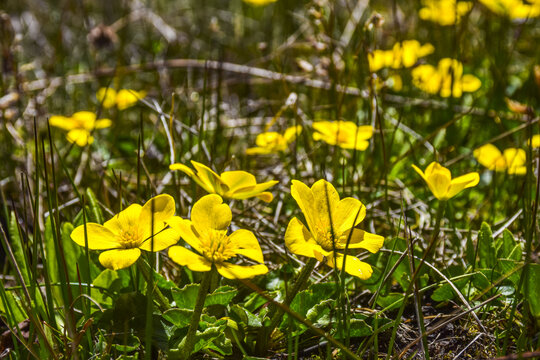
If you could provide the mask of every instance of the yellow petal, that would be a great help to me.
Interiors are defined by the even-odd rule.
[[[95,123],[95,129],[99,129],[106,128],[110,127],[112,125],[112,121],[109,119],[106,118],[102,119],[98,119]]]
[[[224,262],[220,264],[216,264],[216,267],[219,273],[224,277],[230,279],[242,279],[251,278],[255,276],[265,274],[268,272],[268,268],[264,264],[252,265],[243,266],[245,265],[238,265]]]
[[[348,197],[340,200],[337,206],[332,214],[333,220],[334,218],[333,225],[339,234],[352,228],[361,222],[365,217],[366,213],[366,209],[364,205],[358,200],[354,198]]]
[[[302,130],[302,126],[301,125],[297,125],[297,126],[290,127],[286,129],[283,136],[286,142],[289,143],[295,140],[296,137],[301,134]]]
[[[376,253],[383,246],[384,242],[384,237],[376,234],[370,233],[360,229],[354,229],[350,239],[349,249],[355,249],[360,248],[368,250],[369,252]],[[349,233],[344,233],[345,241],[346,243]]]
[[[413,163],[412,165],[413,169],[421,176],[423,180],[427,183],[427,179],[423,171],[415,165]]]
[[[116,101],[116,93],[115,89],[102,87],[103,88],[98,89],[96,96],[97,99],[104,108],[110,108],[114,106]]]
[[[154,236],[166,226],[166,221],[170,219],[175,213],[175,202],[171,195],[165,194],[161,194],[152,198],[145,203],[140,212],[138,223],[139,229],[143,230],[143,239],[146,239],[152,235],[153,232]]]
[[[191,220],[197,232],[201,233],[209,229],[220,230],[226,230],[230,224],[232,219],[232,213],[228,205],[223,203],[221,196],[215,194],[211,194],[203,197],[194,204],[191,214]]]
[[[257,196],[262,193],[267,189],[273,186],[279,182],[277,180],[274,180],[262,183],[250,187],[239,188],[234,191],[229,191],[224,195],[231,198],[243,200],[252,197]],[[273,197],[269,192],[270,196],[270,200],[264,200],[268,198],[268,195],[264,195],[261,199],[267,202],[271,201]]]
[[[130,249],[117,249],[106,251],[100,254],[99,259],[100,263],[105,267],[112,270],[118,270],[126,268],[130,266],[137,261],[140,256],[141,252],[138,248],[132,248]]]
[[[232,250],[238,254],[245,256],[260,263],[264,262],[263,254],[258,241],[255,236],[252,232],[248,230],[241,229],[233,232],[229,237],[230,246],[232,246]]]
[[[285,235],[285,244],[289,250],[293,253],[297,255],[310,257],[315,258],[314,250],[317,251],[322,251],[321,246],[317,244],[312,235],[304,225],[304,224],[295,217],[289,222]]]
[[[474,156],[480,164],[486,167],[491,170],[494,170],[497,162],[502,156],[502,154],[497,147],[492,144],[486,144],[474,150],[473,153]]]
[[[120,246],[116,239],[116,235],[111,230],[104,226],[96,223],[86,223],[86,231],[88,246],[89,250],[105,250],[119,248]],[[73,241],[79,245],[85,247],[85,225],[80,225],[72,231],[70,236]]]
[[[54,115],[49,118],[49,124],[52,126],[60,128],[66,130],[70,130],[76,127],[77,123],[71,118],[63,116]]]
[[[138,92],[133,90],[127,89],[121,89],[117,94],[116,99],[116,103],[119,110],[123,110],[134,105],[141,99],[145,97],[145,92]]]
[[[197,176],[203,184],[204,183],[208,188],[212,189],[211,193],[216,193],[219,195],[221,195],[229,189],[222,180],[213,170],[206,166],[200,163],[196,162],[192,160],[191,162],[197,172]]]
[[[456,178],[451,180],[451,184],[447,194],[447,198],[451,198],[457,194],[464,189],[476,186],[479,182],[479,174],[475,172],[469,173]]]
[[[313,194],[311,190],[308,186],[301,182],[296,180],[292,180],[291,190],[291,194],[297,203],[305,217],[308,226],[311,231],[316,231],[317,215],[314,204],[315,202]]]
[[[334,217],[330,214],[335,211],[340,200],[338,193],[331,183],[323,179],[321,179],[314,183],[311,189],[313,194],[314,204],[315,213],[317,214],[318,218],[320,224],[324,224],[330,227],[330,223]],[[316,231],[313,228],[312,231]]]
[[[257,147],[254,147],[246,149],[246,155],[260,155],[269,154],[273,152],[274,151],[270,148]]]
[[[451,178],[444,172],[436,172],[427,177],[428,181],[428,186],[435,197],[440,200],[444,200],[448,199],[447,194],[450,187],[451,182]]]
[[[529,141],[529,145],[533,147],[534,148],[540,148],[540,134],[535,134],[537,135],[533,135]]]
[[[268,192],[263,192],[255,196],[265,202],[269,203],[270,202],[273,200],[273,196],[272,193]]]
[[[87,130],[83,129],[73,129],[68,132],[68,133],[66,137],[68,141],[69,141],[76,144],[81,147],[83,147],[89,144],[93,143],[93,138],[89,132]]]
[[[77,121],[81,124],[83,128],[89,131],[93,130],[95,128],[96,114],[92,112],[88,111],[80,111],[73,114],[72,118]]]
[[[190,270],[198,272],[203,272],[210,271],[212,264],[208,260],[201,256],[200,256],[181,246],[171,246],[168,252],[169,258],[178,264],[183,266],[187,266]]]
[[[209,184],[200,180],[199,178],[192,169],[185,165],[178,163],[174,163],[169,166],[169,169],[173,171],[178,170],[183,172],[187,175],[206,191],[209,193],[215,193],[215,191],[213,187]]]
[[[463,91],[468,92],[473,92],[478,90],[481,86],[481,81],[476,76],[468,74],[466,74],[462,76],[461,80],[461,84]]]
[[[228,187],[230,192],[232,193],[239,189],[246,188],[253,188],[257,183],[255,177],[251,174],[247,172],[243,171],[227,171],[220,175],[221,179]]]
[[[524,150],[522,149],[510,148],[503,150],[503,157],[505,158],[506,162],[508,168],[515,168],[523,166],[526,162],[526,154]]]
[[[114,233],[118,235],[123,231],[133,228],[138,227],[140,214],[143,207],[137,204],[132,204],[127,208],[122,211],[106,222],[104,224],[105,227],[109,229]]]
[[[194,232],[194,228],[192,222],[189,220],[181,218],[177,216],[174,216],[167,221],[168,224],[179,233],[181,238],[193,248],[200,253],[201,251],[200,240]]]
[[[355,276],[363,280],[369,279],[371,276],[373,271],[370,265],[366,263],[361,261],[357,258],[353,256],[347,255],[345,263],[345,269],[343,269],[344,256],[342,254],[336,253],[336,257],[334,259],[334,253],[330,253],[327,257],[327,263],[330,267],[334,267],[336,264],[338,269],[343,270],[350,275]]]
[[[147,239],[138,247],[141,249],[147,251],[152,251],[156,252],[161,251],[171,246],[176,244],[180,238],[180,233],[175,229],[171,228],[167,228],[154,235],[154,236]]]

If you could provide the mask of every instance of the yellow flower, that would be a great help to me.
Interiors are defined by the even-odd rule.
[[[490,10],[498,15],[507,16],[511,19],[523,19],[532,18],[540,16],[540,1],[536,0],[527,1],[517,0],[480,0],[480,2],[486,6]]]
[[[422,45],[416,40],[407,40],[400,43],[396,43],[391,50],[375,50],[371,53],[368,54],[368,58],[370,71],[375,72],[385,67],[390,67],[396,69],[403,68],[407,68],[415,65],[419,58],[426,56],[434,52],[434,47],[429,43]]]
[[[528,144],[534,148],[540,148],[540,134],[536,134],[535,136],[534,134],[528,142]]]
[[[420,9],[419,14],[420,18],[424,20],[435,22],[443,26],[453,25],[459,22],[463,16],[471,10],[473,3],[468,1],[464,1],[456,2],[456,0],[422,0],[423,7]]]
[[[283,135],[277,132],[264,132],[258,135],[256,139],[256,147],[246,149],[246,155],[277,153],[287,150],[288,146],[291,142],[295,140],[296,136],[302,132],[302,128],[299,124],[298,126],[291,127],[286,130]]]
[[[264,6],[275,2],[278,0],[242,0],[246,3],[255,6]]]
[[[217,194],[223,197],[242,200],[253,197],[257,197],[266,202],[271,202],[274,196],[266,190],[279,182],[274,180],[258,184],[254,176],[248,172],[242,171],[227,171],[219,175],[203,164],[194,161],[190,161],[197,172],[196,173],[190,168],[180,163],[176,163],[169,166],[170,170],[179,170],[183,172],[193,179],[196,183],[209,193],[213,194]]]
[[[198,254],[191,251],[182,246],[172,246],[169,250],[169,257],[178,264],[186,266],[192,271],[203,272],[210,271],[213,265],[221,275],[230,279],[244,279],[267,273],[268,269],[264,264],[263,254],[255,235],[249,230],[239,229],[227,236],[227,231],[232,219],[232,213],[228,205],[223,203],[222,198],[214,193],[203,197],[194,204],[191,213],[191,220],[175,217],[169,222],[172,228],[178,231],[182,237]],[[238,265],[227,261],[241,255],[260,263],[255,265]]]
[[[138,101],[146,96],[146,91],[137,91],[129,89],[122,89],[117,92],[117,91],[111,88],[103,88],[98,89],[96,96],[97,100],[101,103],[104,108],[108,108],[112,107],[116,105],[119,110],[123,110],[132,106],[136,104]]]
[[[351,255],[344,256],[340,251],[346,249],[354,249],[363,248],[375,254],[383,245],[384,237],[369,233],[363,230],[355,228],[365,217],[366,208],[359,200],[349,197],[340,200],[339,195],[334,187],[328,182],[324,180],[317,181],[311,188],[299,181],[292,180],[291,193],[303,213],[307,223],[307,227],[295,217],[289,223],[285,235],[285,244],[292,253],[317,259],[319,261],[326,259],[328,265],[332,267],[336,266],[351,275],[367,280],[372,275],[372,269],[370,265]],[[345,259],[345,269],[342,268]]]
[[[71,143],[76,143],[77,145],[82,147],[92,143],[94,139],[92,135],[92,130],[110,127],[112,123],[110,119],[100,119],[96,120],[96,114],[88,111],[75,112],[71,117],[59,116],[55,115],[50,117],[49,122],[51,126],[54,126],[68,131],[67,138]]]
[[[463,65],[457,60],[448,58],[444,58],[439,61],[437,69],[431,65],[420,65],[412,70],[413,84],[417,87],[426,92],[433,94],[439,94],[443,97],[461,97],[463,92],[473,92],[479,89],[481,85],[481,81],[473,75],[467,74],[463,74]]]
[[[526,174],[526,154],[523,149],[511,148],[505,149],[502,154],[498,148],[491,144],[487,144],[474,150],[473,154],[479,163],[486,167],[490,170],[494,170],[500,172],[506,172],[509,174],[514,174],[521,175]]]
[[[450,170],[436,162],[432,162],[423,173],[416,165],[412,165],[413,169],[422,177],[435,197],[440,200],[448,200],[456,195],[464,189],[476,186],[479,182],[479,173],[473,172],[452,179]]]
[[[354,149],[362,151],[366,149],[369,145],[368,139],[372,138],[373,131],[373,127],[369,125],[362,126],[358,126],[352,121],[321,121],[313,123],[313,127],[316,132],[313,133],[313,139],[317,141],[321,140],[331,145],[336,145],[345,149]]]
[[[122,269],[130,266],[140,257],[141,249],[147,251],[160,251],[176,243],[181,236],[178,232],[168,226],[168,222],[173,218],[175,210],[175,201],[170,195],[162,194],[151,199],[142,206],[133,204],[113,217],[102,225],[95,223],[86,223],[86,231],[85,225],[81,225],[74,229],[71,235],[72,240],[81,246],[85,246],[85,230],[89,250],[107,250],[99,255],[99,261],[104,267],[114,270]]]

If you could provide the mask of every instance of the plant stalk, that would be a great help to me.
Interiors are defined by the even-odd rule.
[[[201,315],[204,307],[204,303],[206,298],[211,281],[212,276],[215,271],[213,267],[211,271],[205,272],[201,281],[198,292],[193,314],[191,318],[188,331],[186,337],[185,337],[183,346],[181,350],[181,359],[189,359],[194,347],[195,343],[195,338],[196,332],[198,328]]]

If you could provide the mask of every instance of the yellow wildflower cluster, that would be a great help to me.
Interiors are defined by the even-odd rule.
[[[94,139],[92,134],[95,129],[100,129],[110,127],[112,123],[110,119],[102,118],[104,119],[96,119],[96,114],[88,111],[79,111],[68,117],[56,115],[50,117],[49,124],[51,125],[68,131],[66,137],[68,141],[82,147],[87,145],[93,143]]]
[[[277,132],[264,132],[258,135],[256,139],[256,147],[249,148],[245,151],[247,155],[264,154],[278,153],[287,150],[289,144],[295,140],[297,136],[302,132],[302,128],[299,124],[298,126],[290,127],[285,130],[284,135]]]
[[[427,43],[422,45],[416,40],[407,40],[400,43],[396,43],[391,50],[374,50],[372,53],[368,54],[368,58],[370,71],[375,72],[383,68],[388,67],[396,69],[403,68],[409,68],[416,64],[419,58],[426,56],[433,53],[435,49],[431,44]]]
[[[97,99],[104,108],[110,108],[116,106],[119,110],[123,110],[132,106],[136,104],[139,100],[144,98],[146,95],[146,91],[137,91],[130,89],[122,89],[118,91],[112,88],[106,88],[102,87],[97,91],[96,96]]]
[[[454,59],[448,58],[444,58],[439,61],[437,68],[427,64],[418,66],[412,70],[413,84],[417,87],[426,92],[433,94],[439,94],[443,97],[461,97],[463,92],[473,92],[477,90],[481,87],[481,82],[476,76],[469,74],[463,74],[463,67],[462,63]]]
[[[480,2],[490,10],[495,13],[502,16],[507,16],[511,19],[521,19],[534,18],[540,16],[540,1],[538,0],[525,1],[521,0],[480,0]]]
[[[419,10],[419,17],[424,20],[434,22],[444,26],[453,25],[460,22],[461,18],[465,15],[472,9],[473,3],[468,1],[444,0],[422,0],[423,7]]]
[[[491,144],[487,144],[474,150],[473,154],[480,164],[486,167],[490,170],[494,170],[498,172],[506,172],[509,174],[523,175],[527,173],[526,162],[526,154],[523,149],[511,148],[507,148],[502,152],[495,146]]]

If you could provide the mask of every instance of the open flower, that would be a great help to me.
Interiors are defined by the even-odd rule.
[[[530,1],[516,0],[479,0],[484,5],[490,10],[495,13],[502,16],[507,16],[511,19],[525,19],[532,18],[540,16],[540,1],[534,0]]]
[[[144,98],[146,95],[146,91],[137,91],[130,89],[123,89],[116,91],[115,89],[102,87],[97,91],[96,96],[97,100],[101,103],[104,108],[110,108],[116,105],[119,110],[123,110],[132,106],[136,104],[139,100]]]
[[[418,59],[434,52],[434,47],[429,43],[422,45],[416,40],[406,40],[400,43],[396,43],[391,50],[375,50],[371,53],[368,54],[368,58],[370,71],[375,72],[383,68],[388,67],[396,69],[403,68],[407,68],[415,65]]]
[[[227,231],[232,219],[232,213],[228,205],[223,203],[222,198],[214,193],[203,197],[194,204],[191,213],[191,220],[174,217],[169,223],[173,229],[177,230],[181,236],[197,253],[193,252],[182,246],[172,246],[169,250],[169,257],[178,264],[186,266],[192,271],[203,272],[210,271],[213,265],[221,275],[230,279],[240,278],[241,279],[248,278],[267,273],[268,269],[264,264],[263,254],[255,235],[249,230],[239,229],[227,236]],[[253,260],[260,264],[252,265],[242,265],[234,264],[227,261],[240,255]]]
[[[246,149],[246,155],[278,153],[287,150],[289,144],[294,141],[297,135],[301,133],[302,128],[299,124],[298,126],[290,127],[285,130],[284,135],[277,132],[264,132],[257,135],[256,142],[256,147]]]
[[[254,176],[248,172],[242,171],[227,171],[219,175],[205,165],[192,160],[191,162],[196,171],[196,173],[190,168],[182,164],[176,163],[169,166],[170,170],[180,170],[189,176],[200,186],[209,193],[213,194],[217,194],[223,197],[242,200],[253,197],[257,197],[266,202],[271,202],[273,198],[272,193],[264,191],[279,182],[274,180],[258,184]]]
[[[436,162],[432,162],[423,173],[416,165],[412,165],[413,169],[422,177],[435,197],[440,200],[448,200],[456,195],[464,189],[476,186],[479,182],[479,173],[473,172],[452,179],[450,170]]]
[[[536,134],[531,137],[531,139],[529,139],[528,144],[534,148],[540,148],[540,134]]]
[[[367,140],[371,138],[373,133],[373,127],[369,125],[358,126],[352,121],[324,121],[314,122],[312,125],[315,131],[313,134],[313,139],[318,141],[321,140],[331,145],[336,145],[345,149],[355,149],[361,151],[365,150],[369,146],[369,142]]]
[[[461,18],[471,10],[473,3],[468,1],[444,0],[422,0],[423,7],[419,10],[419,15],[421,19],[437,23],[443,26],[453,25],[459,22]]]
[[[71,117],[60,116],[56,115],[50,117],[49,122],[51,126],[54,126],[68,131],[67,140],[82,147],[92,143],[94,139],[92,133],[94,129],[100,129],[110,127],[112,123],[110,119],[96,119],[96,114],[88,111],[75,112]]]
[[[431,94],[439,94],[443,97],[461,97],[463,92],[473,92],[479,89],[481,85],[481,81],[473,75],[469,74],[463,74],[463,67],[462,63],[454,59],[448,58],[444,58],[439,61],[437,68],[427,64],[418,66],[412,70],[413,84],[422,90]]]
[[[99,255],[99,262],[107,268],[114,270],[122,269],[131,266],[140,256],[141,250],[150,251],[160,251],[178,242],[180,236],[177,231],[167,226],[169,220],[174,216],[175,208],[175,201],[170,195],[162,194],[151,199],[142,206],[133,204],[113,217],[102,225],[95,223],[86,223],[75,228],[71,234],[71,239],[79,245],[84,247],[86,243],[86,238],[89,250],[107,250]]]
[[[494,170],[500,172],[506,172],[509,174],[514,174],[521,175],[526,174],[526,153],[523,149],[511,148],[505,149],[502,154],[499,149],[492,144],[487,144],[474,150],[473,154],[479,163],[486,167],[490,170]]]
[[[326,260],[327,265],[341,269],[351,275],[367,280],[372,275],[372,269],[370,265],[351,255],[345,255],[341,253],[345,248],[354,249],[363,248],[375,254],[383,245],[384,237],[369,233],[363,230],[355,228],[365,217],[366,208],[359,200],[349,197],[340,200],[339,194],[331,184],[324,180],[317,181],[311,188],[299,181],[292,180],[291,193],[303,213],[307,223],[307,227],[295,217],[289,223],[285,235],[285,244],[293,254],[315,258],[320,261]],[[342,267],[345,261],[345,268]]]

